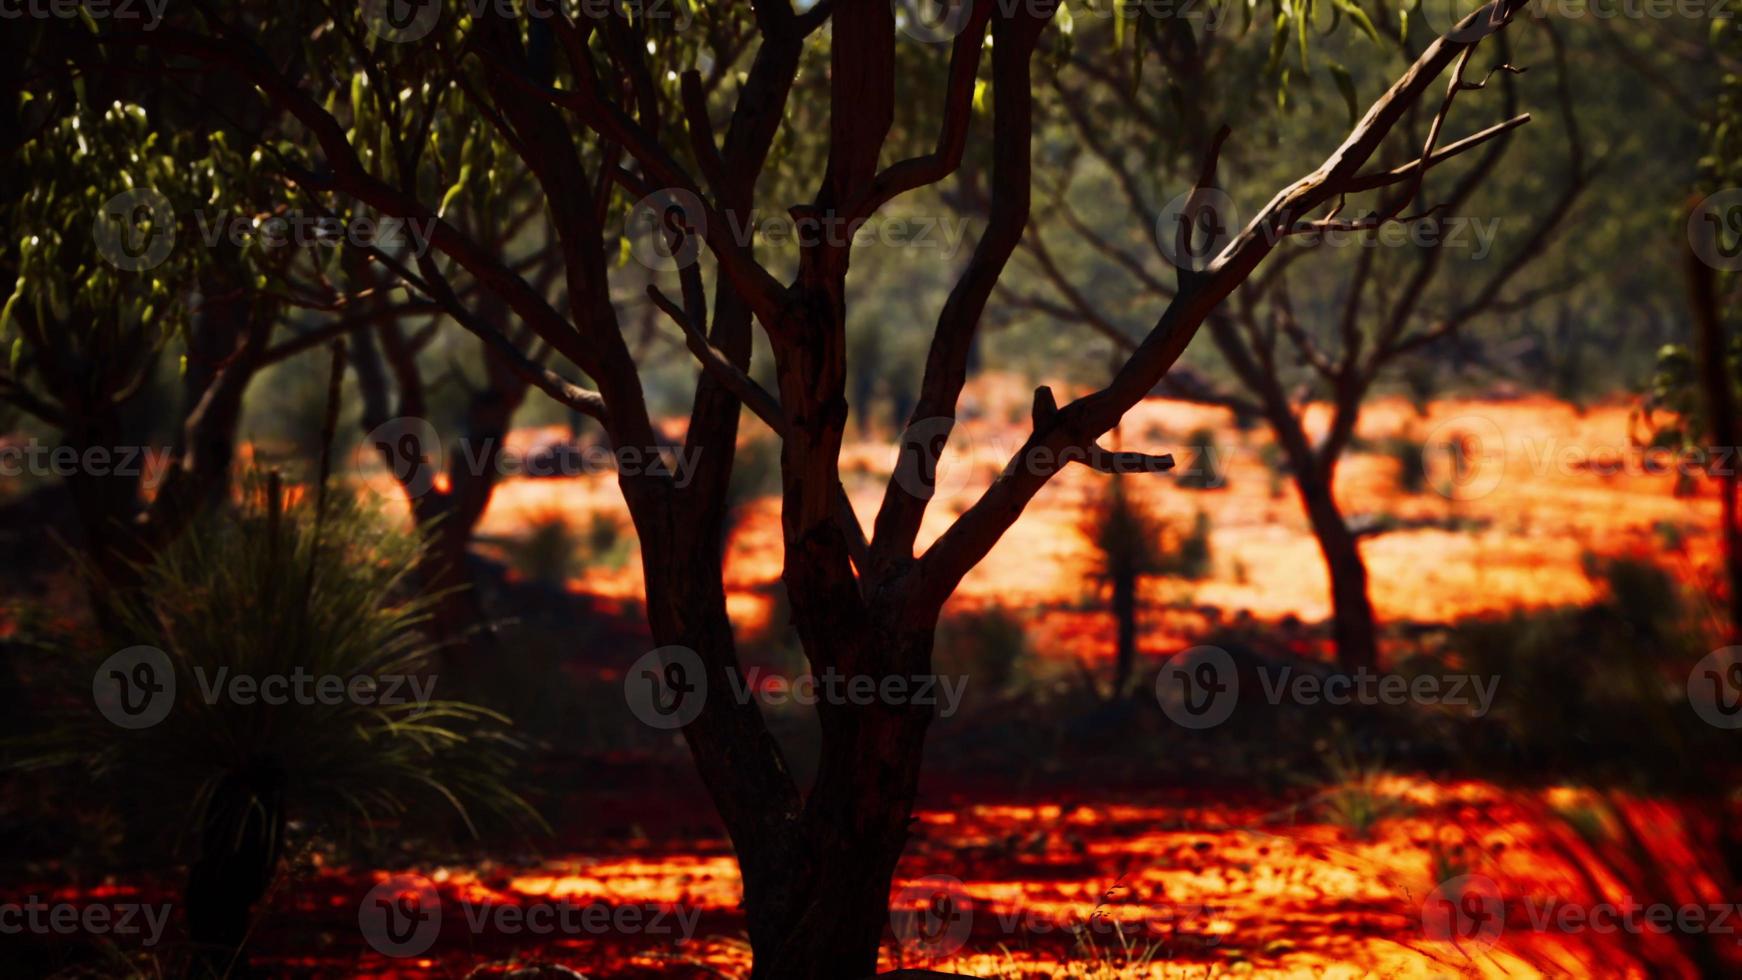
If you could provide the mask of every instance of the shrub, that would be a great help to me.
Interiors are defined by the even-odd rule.
[[[1188,435],[1184,454],[1187,458],[1186,464],[1177,471],[1176,484],[1183,488],[1201,490],[1223,488],[1226,484],[1226,469],[1221,451],[1211,430],[1207,428],[1197,428]]]
[[[345,495],[329,503],[320,516],[305,498],[287,506],[276,478],[245,481],[247,507],[207,517],[141,570],[141,586],[122,604],[123,629],[139,644],[155,647],[168,659],[175,681],[167,716],[150,726],[128,730],[111,723],[86,696],[58,698],[59,714],[21,752],[24,769],[60,768],[88,782],[98,799],[138,801],[126,816],[138,832],[192,844],[192,865],[185,905],[194,942],[216,957],[207,968],[228,964],[248,932],[250,911],[276,877],[290,822],[341,844],[407,818],[417,830],[440,826],[431,815],[448,810],[473,832],[482,818],[522,827],[537,823],[536,813],[507,783],[515,749],[505,718],[469,704],[425,698],[437,683],[435,653],[419,629],[433,600],[405,582],[422,556],[422,541],[392,529]],[[420,697],[348,696],[230,697],[220,692],[231,677],[419,678]],[[69,690],[88,692],[107,651],[89,657],[68,653]]]
[[[560,588],[582,565],[579,552],[580,540],[573,523],[564,512],[553,508],[536,514],[529,520],[527,533],[508,542],[507,549],[510,563],[519,574],[527,580]]]
[[[974,687],[995,692],[1003,690],[1015,679],[1028,651],[1026,628],[1016,616],[1003,608],[994,606],[980,611],[959,614],[946,618],[940,623],[934,649],[935,670],[941,675],[967,675]]]
[[[1397,436],[1384,443],[1384,452],[1395,464],[1394,478],[1398,491],[1412,495],[1422,493],[1427,487],[1428,475],[1424,443],[1404,436]]]

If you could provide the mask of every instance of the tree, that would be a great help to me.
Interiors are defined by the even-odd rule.
[[[1705,185],[1715,193],[1691,207],[1684,265],[1695,338],[1694,346],[1668,345],[1662,350],[1642,408],[1649,422],[1655,412],[1669,416],[1653,436],[1703,455],[1707,447],[1718,447],[1716,458],[1703,458],[1718,486],[1720,498],[1720,537],[1725,563],[1730,642],[1742,644],[1742,481],[1734,455],[1742,435],[1738,404],[1742,403],[1742,342],[1727,328],[1736,311],[1735,271],[1732,257],[1742,245],[1742,205],[1726,198],[1724,188],[1734,188],[1741,173],[1736,165],[1742,141],[1736,122],[1742,117],[1742,84],[1738,80],[1736,54],[1742,51],[1742,32],[1734,22],[1726,22],[1714,39],[1720,64],[1727,72],[1706,128]]]
[[[153,48],[104,45],[94,23],[48,18],[7,33],[6,63],[19,73],[0,115],[7,185],[30,189],[0,204],[0,293],[6,297],[0,319],[7,360],[0,370],[0,400],[58,431],[61,446],[76,461],[62,479],[81,529],[93,606],[104,629],[119,627],[115,606],[138,582],[138,570],[209,508],[228,499],[245,394],[259,373],[383,317],[435,305],[373,307],[361,315],[331,288],[316,249],[283,247],[262,225],[285,217],[290,206],[267,150],[236,145],[260,126],[251,97],[219,77],[175,78]],[[159,473],[149,468],[163,362],[178,363],[169,449]],[[290,309],[316,310],[326,322],[298,328]]]
[[[677,256],[706,254],[714,274],[711,303],[700,260],[681,264],[677,301],[653,286],[648,295],[681,329],[701,367],[682,445],[699,456],[686,486],[655,467],[619,470],[619,485],[640,538],[650,630],[662,648],[687,647],[695,670],[676,687],[716,692],[684,703],[683,735],[740,858],[755,977],[855,977],[875,969],[895,865],[906,842],[931,708],[913,703],[819,703],[821,742],[815,783],[799,787],[755,703],[726,696],[738,661],[721,578],[721,529],[741,406],[780,436],[785,582],[797,633],[813,671],[876,679],[927,674],[941,606],[1053,475],[1073,461],[1107,472],[1164,470],[1171,458],[1102,448],[1097,441],[1165,376],[1205,320],[1258,267],[1282,233],[1326,221],[1312,215],[1352,191],[1399,185],[1482,139],[1428,154],[1400,172],[1365,170],[1380,145],[1447,68],[1465,63],[1487,27],[1502,27],[1519,5],[1498,0],[1465,23],[1484,25],[1431,43],[1318,168],[1284,188],[1204,270],[1183,272],[1175,294],[1107,386],[1060,406],[1047,386],[1035,391],[1032,431],[1002,474],[926,550],[914,552],[981,315],[1029,220],[1034,103],[1031,64],[1054,7],[972,2],[953,23],[934,145],[887,165],[897,101],[898,16],[884,0],[823,0],[802,12],[772,0],[754,7],[698,10],[699,29],[614,13],[594,19],[443,8],[405,44],[370,38],[353,15],[244,5],[227,19],[191,13],[153,31],[117,34],[113,42],[146,44],[177,57],[179,66],[237,78],[283,114],[274,131],[304,143],[281,154],[282,173],[306,192],[359,203],[387,215],[430,222],[432,251],[417,271],[438,294],[450,270],[491,293],[597,387],[587,389],[522,364],[542,391],[599,420],[616,449],[657,452],[677,442],[657,430],[608,285],[618,197],[654,198],[653,218]],[[991,105],[989,212],[975,248],[938,316],[900,456],[868,536],[843,495],[839,456],[847,414],[846,287],[854,232],[897,196],[949,178],[963,160],[980,85]],[[565,305],[554,306],[491,246],[440,217],[442,176],[426,156],[433,121],[453,111],[486,118],[540,189],[564,271]],[[751,220],[762,176],[781,136],[819,140],[823,165],[784,175],[814,184],[809,201],[790,209],[800,228],[793,275],[784,281],[759,259]],[[812,56],[825,57],[830,112],[805,132],[786,132],[786,121],[811,117],[787,102],[812,38]],[[751,37],[735,82],[707,99],[696,49],[709,37]],[[299,55],[275,57],[249,40],[265,19],[303,17]],[[358,71],[391,94],[359,128],[341,90]],[[775,390],[758,386],[747,372],[754,323],[773,349]],[[1216,141],[1196,187],[1213,185]],[[492,324],[464,324],[499,346]]]
[[[1328,571],[1338,660],[1347,668],[1374,668],[1379,664],[1378,631],[1359,543],[1366,529],[1354,527],[1333,493],[1336,467],[1353,438],[1362,406],[1376,385],[1422,354],[1444,349],[1474,319],[1523,309],[1569,284],[1514,289],[1525,269],[1542,256],[1592,178],[1572,109],[1564,51],[1552,24],[1537,21],[1553,42],[1568,158],[1556,191],[1507,253],[1483,263],[1448,261],[1447,232],[1503,159],[1509,141],[1497,138],[1523,124],[1508,64],[1496,68],[1505,98],[1501,122],[1440,148],[1441,130],[1456,94],[1486,86],[1488,79],[1465,81],[1462,61],[1436,112],[1412,106],[1385,152],[1395,176],[1383,190],[1377,208],[1357,218],[1302,227],[1296,245],[1237,291],[1234,304],[1209,316],[1209,335],[1238,383],[1238,391],[1223,390],[1201,376],[1180,374],[1163,380],[1162,394],[1227,406],[1241,417],[1265,419],[1282,453]],[[1236,218],[1231,197],[1218,188],[1195,215],[1177,202],[1161,208],[1144,189],[1156,183],[1141,167],[1165,166],[1184,147],[1207,140],[1211,97],[1127,114],[1124,129],[1111,133],[1102,121],[1109,108],[1129,103],[1148,61],[1188,90],[1215,93],[1219,70],[1242,55],[1225,34],[1160,29],[1138,32],[1139,50],[1131,57],[1107,57],[1089,40],[1073,55],[1075,71],[1058,73],[1054,90],[1074,144],[1112,179],[1124,205],[1158,231],[1147,241],[1166,265],[1190,266],[1203,258],[1170,236],[1170,219],[1226,229]],[[1120,324],[1120,312],[1102,298],[1110,291],[1079,285],[1042,234],[1047,225],[1078,237],[1107,268],[1130,275],[1137,303],[1161,303],[1176,292],[1137,255],[1098,230],[1072,205],[1068,175],[1023,245],[1050,296],[1015,288],[1006,291],[1010,304],[1089,326],[1128,352],[1139,344]],[[1337,235],[1362,246],[1342,296],[1311,295],[1303,305],[1290,296],[1290,270]],[[1430,196],[1413,161],[1437,153],[1449,156],[1482,141],[1488,145],[1446,193]],[[1379,254],[1380,224],[1411,225],[1427,245],[1403,252],[1401,263]],[[1227,112],[1263,115],[1247,86],[1221,96]],[[1325,436],[1315,441],[1308,433],[1305,414],[1320,399],[1332,409]],[[1353,86],[1345,69],[1333,67],[1352,102]]]

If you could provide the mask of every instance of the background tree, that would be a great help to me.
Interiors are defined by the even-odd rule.
[[[1662,349],[1642,406],[1646,420],[1655,427],[1651,440],[1687,450],[1709,468],[1720,493],[1720,535],[1724,556],[1730,642],[1742,642],[1742,482],[1738,474],[1737,447],[1742,441],[1742,341],[1729,330],[1736,316],[1738,276],[1718,265],[1742,246],[1742,203],[1720,196],[1742,184],[1742,61],[1742,32],[1732,20],[1714,26],[1714,47],[1723,75],[1705,131],[1706,152],[1701,162],[1703,191],[1713,195],[1695,203],[1689,216],[1688,245],[1684,258],[1694,345],[1672,344]]]
[[[1523,309],[1571,283],[1531,283],[1521,274],[1543,255],[1593,177],[1573,114],[1564,49],[1552,25],[1535,20],[1551,41],[1566,157],[1553,183],[1554,191],[1518,231],[1508,221],[1503,252],[1476,260],[1452,254],[1446,235],[1472,216],[1472,203],[1509,151],[1509,133],[1529,118],[1519,113],[1511,68],[1496,69],[1502,96],[1498,121],[1464,139],[1486,144],[1447,191],[1428,191],[1415,165],[1423,146],[1439,145],[1450,99],[1489,80],[1458,78],[1440,106],[1419,106],[1407,114],[1382,154],[1390,163],[1391,180],[1373,211],[1307,228],[1262,274],[1241,287],[1230,307],[1209,317],[1209,333],[1235,384],[1219,384],[1203,373],[1171,377],[1158,389],[1165,394],[1227,406],[1239,417],[1264,419],[1278,443],[1327,567],[1337,655],[1346,667],[1374,667],[1379,663],[1378,631],[1358,541],[1370,528],[1353,527],[1334,495],[1336,466],[1353,441],[1362,406],[1375,388],[1424,355],[1440,359],[1471,321]],[[1089,326],[1127,351],[1138,344],[1121,322],[1129,305],[1166,300],[1177,291],[1155,269],[1200,261],[1174,238],[1175,222],[1186,219],[1180,198],[1163,205],[1166,186],[1154,174],[1185,169],[1182,146],[1202,145],[1217,111],[1265,125],[1272,108],[1243,89],[1224,93],[1215,82],[1249,54],[1228,31],[1193,32],[1180,22],[1160,20],[1135,31],[1136,51],[1105,57],[1106,36],[1080,35],[1072,69],[1056,74],[1052,93],[1070,145],[1079,148],[1023,246],[1045,290],[1017,287],[1004,291],[1009,304]],[[1071,184],[1073,176],[1100,195],[1103,180],[1118,189],[1120,205],[1156,231],[1134,250],[1131,235],[1109,236],[1082,213]],[[1123,113],[1115,128],[1105,121],[1129,103],[1146,70],[1212,96]],[[1346,285],[1332,290],[1326,269],[1311,275],[1304,296],[1290,289],[1297,265],[1351,241],[1359,249]],[[1219,193],[1194,219],[1226,236],[1239,219],[1231,194]],[[1087,246],[1089,270],[1078,281],[1047,239],[1073,237]],[[1410,227],[1426,247],[1387,249],[1377,241],[1381,223]],[[1316,402],[1330,406],[1324,435],[1310,436],[1306,416]],[[1356,83],[1348,70],[1330,61],[1328,75],[1351,101]],[[1262,164],[1224,153],[1224,165],[1249,171]],[[1419,25],[1411,50],[1432,39]],[[1379,46],[1380,32],[1369,24],[1365,38]],[[1438,152],[1452,154],[1464,148],[1457,140]],[[1107,276],[1130,280],[1110,288]],[[1267,71],[1278,71],[1274,50]]]

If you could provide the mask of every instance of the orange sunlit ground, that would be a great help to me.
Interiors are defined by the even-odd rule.
[[[1720,905],[1732,899],[1706,871],[1714,844],[1712,816],[1666,802],[1566,789],[1510,789],[1486,782],[1372,774],[1359,777],[1371,825],[1327,817],[1326,790],[1180,791],[1124,784],[1014,793],[996,780],[932,780],[896,882],[898,914],[948,893],[954,910],[935,934],[885,945],[884,967],[919,966],[1001,977],[1692,976],[1697,968],[1672,939],[1651,931],[1555,926],[1556,907],[1586,909],[1640,894],[1639,867],[1604,856],[1569,826],[1570,814],[1628,827],[1657,857],[1650,898],[1660,903]],[[1642,464],[1625,405],[1577,409],[1536,397],[1510,401],[1439,402],[1423,416],[1399,398],[1376,402],[1362,415],[1361,446],[1339,469],[1338,496],[1352,521],[1392,518],[1399,526],[1364,541],[1376,607],[1387,625],[1428,624],[1593,601],[1587,556],[1648,554],[1694,586],[1715,576],[1714,498],[1674,494],[1675,475]],[[691,789],[616,833],[579,841],[572,852],[495,863],[413,868],[437,881],[450,922],[457,908],[602,903],[675,922],[693,914],[695,934],[678,941],[670,931],[539,940],[454,929],[447,955],[404,962],[368,953],[354,968],[363,975],[461,975],[478,962],[511,958],[564,964],[593,976],[741,976],[749,969],[736,869],[727,843],[695,823],[708,804]],[[1154,399],[1131,414],[1120,433],[1126,445],[1176,452],[1189,431],[1210,427],[1227,470],[1221,489],[1183,490],[1165,476],[1137,484],[1155,509],[1180,523],[1208,517],[1214,565],[1206,580],[1147,582],[1141,651],[1166,657],[1215,624],[1245,620],[1310,628],[1328,616],[1327,586],[1316,547],[1287,476],[1267,462],[1265,430],[1236,431],[1225,411]],[[1096,596],[1082,514],[1101,477],[1077,467],[1051,483],[954,600],[954,609],[1002,606],[1026,622],[1033,657],[1097,662],[1111,655],[1111,623]],[[973,387],[974,416],[957,431],[920,544],[969,503],[1021,439],[1026,391],[1008,379]],[[512,479],[499,488],[479,533],[508,540],[557,512],[579,524],[598,511],[623,516],[609,474],[561,479]],[[778,503],[757,499],[734,537],[728,563],[731,607],[746,633],[768,631],[779,564]],[[320,970],[359,953],[345,938],[356,892],[389,873],[327,870],[274,898],[275,906],[331,916],[337,948],[280,949],[284,966]],[[1391,438],[1476,440],[1475,461],[1460,483],[1401,489],[1397,461],[1376,449]],[[1468,877],[1496,889],[1497,921],[1464,936],[1440,930],[1423,910],[1446,898],[1440,883]],[[886,442],[867,442],[847,452],[847,484],[862,521],[873,516],[893,452]],[[639,574],[633,563],[591,569],[570,581],[569,590],[617,601],[639,599]],[[522,430],[513,437],[522,451],[562,436],[557,430]]]
[[[1677,497],[1674,472],[1653,472],[1637,446],[1630,407],[1618,404],[1578,409],[1535,395],[1512,401],[1441,401],[1423,417],[1403,399],[1380,400],[1364,410],[1358,436],[1374,444],[1399,435],[1436,445],[1460,436],[1483,441],[1465,480],[1405,494],[1396,484],[1397,461],[1377,452],[1352,453],[1339,468],[1337,492],[1346,515],[1389,515],[1412,525],[1372,537],[1364,545],[1376,608],[1386,621],[1445,622],[1472,615],[1587,602],[1594,595],[1581,556],[1644,552],[1657,555],[1690,581],[1705,581],[1716,568],[1715,496]],[[1266,620],[1322,621],[1329,613],[1329,592],[1320,555],[1292,486],[1266,459],[1267,431],[1236,432],[1226,410],[1152,398],[1130,413],[1121,431],[1130,446],[1176,453],[1184,436],[1202,426],[1215,431],[1227,478],[1221,489],[1181,492],[1167,476],[1136,482],[1156,510],[1182,524],[1203,512],[1212,526],[1213,574],[1184,586],[1159,579],[1148,582],[1155,623],[1144,635],[1145,651],[1160,655],[1177,649],[1191,614],[1160,615],[1161,607],[1185,605]],[[969,574],[953,601],[960,607],[992,602],[1037,611],[1042,653],[1096,657],[1108,650],[1107,638],[1063,609],[1091,596],[1089,544],[1080,532],[1083,505],[1105,479],[1074,466],[1049,483],[991,554]],[[973,500],[1020,444],[1026,423],[1026,389],[1011,379],[971,386],[981,411],[953,434],[920,542],[922,548]],[[480,534],[513,535],[540,516],[561,512],[578,521],[599,509],[627,519],[610,476],[512,480],[497,489]],[[740,627],[759,628],[769,611],[765,587],[777,579],[781,565],[777,500],[758,501],[732,542],[727,577]],[[870,524],[895,455],[888,440],[852,446],[845,455],[846,481],[860,520]],[[614,597],[640,596],[640,571],[630,564],[613,573],[596,569],[575,587]],[[560,437],[557,429],[517,432],[523,447]],[[1323,428],[1323,413],[1313,413],[1308,425]]]

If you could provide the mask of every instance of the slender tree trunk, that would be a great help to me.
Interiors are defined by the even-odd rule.
[[[1112,609],[1116,622],[1116,652],[1112,696],[1113,700],[1121,699],[1128,693],[1136,665],[1137,645],[1136,641],[1137,577],[1135,569],[1129,560],[1115,561],[1112,571]]]
[[[1376,668],[1379,662],[1376,617],[1368,594],[1368,575],[1358,542],[1336,503],[1333,491],[1334,469],[1321,463],[1294,414],[1271,412],[1269,422],[1290,461],[1294,482],[1325,561],[1331,591],[1334,635],[1340,664],[1344,669]]]
[[[765,728],[756,705],[733,696],[743,679],[727,672],[737,661],[720,571],[717,537],[687,521],[663,527],[659,507],[636,502],[631,512],[656,515],[654,521],[638,520],[654,643],[697,650],[708,677],[701,715],[682,730],[739,857],[755,980],[836,980],[873,974],[888,919],[891,880],[905,843],[917,793],[924,738],[933,707],[904,703],[821,703],[817,708],[821,734],[817,776],[808,796],[795,792],[781,751]],[[898,610],[867,611],[861,602],[825,599],[841,583],[788,577],[801,642],[818,678],[831,669],[843,677],[929,674],[935,621],[889,627],[904,618]]]
[[[1296,482],[1326,564],[1332,593],[1333,629],[1340,664],[1344,669],[1373,668],[1379,666],[1376,619],[1368,591],[1368,573],[1356,537],[1349,528],[1334,500],[1328,482],[1311,475],[1304,479],[1297,475]]]
[[[285,817],[283,807],[283,775],[275,763],[261,759],[245,770],[225,775],[214,794],[200,829],[200,852],[191,867],[184,900],[198,977],[233,977],[250,975],[244,950],[255,908],[275,878],[282,853]]]
[[[1719,301],[1716,271],[1690,250],[1685,257],[1696,329],[1703,395],[1706,401],[1712,440],[1717,446],[1735,449],[1741,438],[1728,361],[1728,344]],[[1717,474],[1721,498],[1721,533],[1729,595],[1730,643],[1742,643],[1742,525],[1738,511],[1738,465],[1733,455],[1724,457],[1721,470]]]

